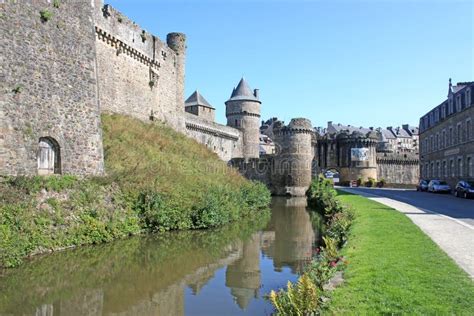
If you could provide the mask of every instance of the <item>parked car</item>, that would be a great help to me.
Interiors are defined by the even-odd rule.
[[[429,180],[420,180],[419,183],[416,188],[417,191],[427,191],[428,189]]]
[[[431,180],[428,185],[428,192],[441,193],[449,193],[451,192],[451,188],[445,181],[437,180]]]
[[[474,197],[474,181],[459,181],[456,186],[455,188],[455,192],[454,192],[456,197],[461,197],[465,198]]]

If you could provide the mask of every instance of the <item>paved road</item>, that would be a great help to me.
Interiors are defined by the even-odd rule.
[[[452,195],[446,194],[438,194],[423,192],[418,192],[414,190],[387,189],[369,188],[351,188],[355,191],[359,191],[383,197],[385,197],[412,205],[418,208],[448,216],[466,223],[469,225],[474,226],[474,199],[467,199],[457,198]]]
[[[469,200],[459,199],[449,195],[440,195],[428,193],[417,192],[413,190],[380,189],[364,188],[340,188],[346,191],[365,196],[368,198],[393,208],[403,213],[409,218],[459,265],[463,269],[464,269],[474,281],[474,200]]]

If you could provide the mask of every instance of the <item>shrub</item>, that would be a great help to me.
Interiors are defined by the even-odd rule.
[[[358,177],[357,182],[357,186],[361,186],[364,182],[363,183],[363,178],[362,177]]]
[[[279,292],[271,291],[269,298],[276,310],[276,315],[300,316],[311,315],[313,314],[320,304],[320,299],[319,292],[316,286],[312,280],[308,275],[304,274],[297,281],[296,285],[294,285],[290,282],[288,282],[286,290],[280,290]]]
[[[53,13],[50,11],[46,9],[40,11],[40,17],[42,22],[45,23],[50,20],[53,16]]]
[[[377,184],[378,187],[384,187],[386,184],[386,180],[383,178],[381,178]]]
[[[270,203],[271,199],[271,195],[269,191],[266,186],[262,183],[257,181],[250,181],[243,184],[240,189],[243,201],[246,208],[251,212],[257,211],[264,208],[268,207]]]
[[[374,187],[376,182],[374,178],[368,178],[368,179],[365,184],[366,184],[367,187]]]

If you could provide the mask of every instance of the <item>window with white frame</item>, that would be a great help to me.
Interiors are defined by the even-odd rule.
[[[454,161],[453,159],[450,159],[449,168],[449,173],[451,177],[454,177],[455,174]]]
[[[471,90],[469,87],[466,91],[466,107],[469,107],[471,104]]]
[[[463,175],[463,164],[462,157],[458,157],[458,161],[457,168],[458,174],[461,178]]]
[[[461,103],[461,95],[459,94],[456,99],[456,106],[457,112],[460,112],[462,108]]]
[[[443,177],[445,177],[445,179],[448,175],[447,170],[447,162],[445,159],[443,162]]]

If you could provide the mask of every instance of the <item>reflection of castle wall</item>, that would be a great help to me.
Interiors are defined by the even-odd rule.
[[[146,300],[143,300],[137,304],[132,306],[125,311],[116,313],[108,313],[108,315],[119,316],[129,316],[140,315],[144,316],[161,315],[174,315],[172,316],[184,315],[184,284],[181,283],[172,285],[165,289],[157,292],[150,298]],[[70,313],[65,315],[71,315]]]
[[[60,302],[59,305],[59,313],[54,313],[51,315],[88,315],[92,316],[97,315],[102,315],[103,311],[103,306],[104,294],[102,290],[92,290],[82,293],[71,298]]]
[[[248,240],[243,243],[241,259],[228,266],[226,272],[226,286],[231,288],[231,292],[240,308],[245,309],[248,305],[252,297],[258,297],[258,292],[261,283],[260,264],[260,234],[256,233]]]
[[[51,304],[44,304],[36,309],[35,314],[35,316],[54,316],[54,306]]]
[[[299,270],[303,263],[311,257],[313,244],[315,240],[315,235],[311,223],[309,214],[306,209],[306,198],[289,198],[284,205],[281,201],[274,204],[272,208],[273,209],[272,218],[270,225],[275,232],[275,238],[274,245],[267,248],[266,254],[274,258],[275,269],[280,269],[284,266],[288,266],[292,268],[293,272]]]
[[[216,270],[220,269],[222,267],[230,265],[236,261],[243,256],[243,244],[239,241],[238,241],[226,247],[225,251],[230,253],[230,255],[216,262],[202,267],[197,270],[192,274],[187,276],[183,281],[193,290],[193,294],[198,294],[200,290],[214,275]]]

